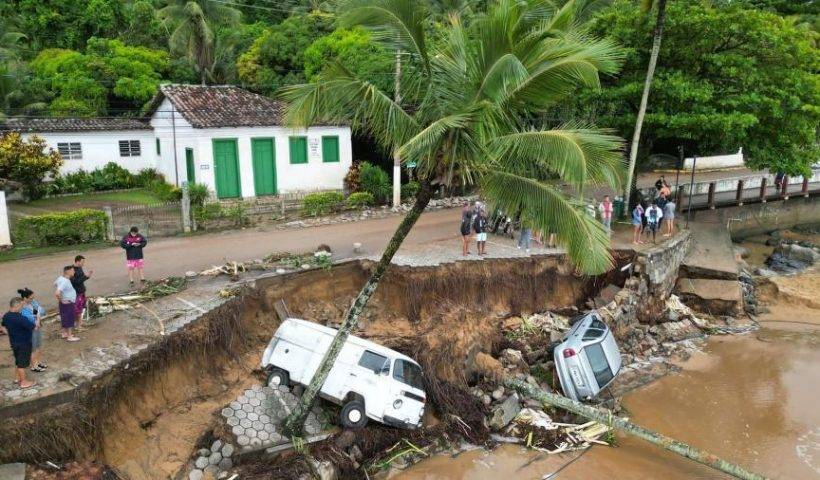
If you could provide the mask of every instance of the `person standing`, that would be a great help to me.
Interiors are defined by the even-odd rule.
[[[473,228],[476,234],[477,247],[478,255],[486,255],[487,224],[488,222],[485,210],[483,208],[479,208],[475,216],[473,223]]]
[[[16,370],[16,383],[18,383],[20,389],[28,389],[36,385],[36,383],[27,379],[25,370],[30,366],[32,349],[32,332],[34,328],[33,324],[20,313],[23,303],[22,298],[16,297],[10,300],[10,306],[9,311],[5,313],[0,324],[7,332],[13,354]]]
[[[658,204],[653,203],[646,209],[645,216],[647,220],[647,229],[652,233],[653,243],[656,243],[656,234],[661,220],[663,216],[661,209],[656,205]]]
[[[130,232],[121,239],[121,246],[126,252],[126,261],[129,277],[129,282],[133,287],[134,281],[134,271],[136,270],[139,276],[140,282],[145,282],[144,273],[144,262],[143,249],[148,243],[146,238],[141,234],[136,226],[130,228]]]
[[[672,198],[665,205],[663,210],[664,222],[666,226],[666,232],[665,236],[670,237],[675,234],[675,224],[674,224],[676,204]]]
[[[55,280],[55,297],[57,298],[62,330],[61,337],[70,342],[75,342],[81,340],[73,335],[73,331],[76,315],[75,307],[76,293],[72,284],[71,279],[74,273],[74,269],[73,265],[68,265],[63,268],[63,274]]]
[[[658,198],[656,198],[654,203],[659,207],[663,215],[661,220],[659,221],[658,226],[659,230],[663,230],[663,224],[666,220],[665,215],[665,207],[668,202],[668,198],[666,193],[662,190]]]
[[[461,214],[460,233],[462,237],[462,255],[465,256],[470,254],[469,247],[473,214],[472,210],[468,204],[462,208]]]
[[[633,244],[640,244],[644,243],[641,239],[641,234],[643,225],[644,217],[644,209],[642,204],[638,203],[633,210],[632,214],[633,236]]]
[[[522,221],[521,230],[518,242],[518,249],[525,249],[528,254],[530,253],[532,234],[532,229],[526,221]]]
[[[71,280],[72,285],[76,291],[77,297],[75,304],[75,330],[79,332],[84,331],[82,323],[83,315],[86,305],[86,289],[85,282],[93,276],[93,271],[85,272],[84,267],[85,257],[81,255],[77,255],[74,260],[74,274]]]
[[[45,371],[48,367],[41,359],[42,333],[42,319],[45,314],[44,310],[40,304],[35,300],[33,291],[26,287],[17,291],[23,301],[23,305],[20,313],[29,320],[34,326],[32,333],[31,371],[39,373]]]
[[[610,195],[605,195],[603,200],[600,204],[598,208],[601,213],[601,220],[607,232],[607,233],[611,234],[611,224],[613,209],[613,205],[610,199]]]

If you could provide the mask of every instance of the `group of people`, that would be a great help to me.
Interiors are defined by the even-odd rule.
[[[9,311],[3,315],[1,333],[8,334],[16,369],[16,382],[22,390],[34,387],[37,383],[28,379],[26,370],[36,373],[44,372],[48,367],[42,357],[42,322],[45,317],[45,309],[35,298],[34,292],[27,287],[17,290],[18,295],[9,301]],[[83,320],[86,309],[86,281],[92,278],[93,271],[85,271],[86,258],[82,255],[76,255],[73,264],[64,266],[60,275],[54,282],[54,295],[57,302],[60,321],[60,334],[62,339],[68,342],[76,342],[81,339],[75,334],[84,331]],[[135,272],[139,277],[140,282],[145,282],[143,249],[147,244],[147,240],[139,231],[137,227],[132,227],[127,235],[122,238],[120,245],[125,251],[130,284],[133,285]]]
[[[652,235],[652,241],[656,244],[656,235],[659,230],[665,230],[664,237],[672,237],[675,232],[675,216],[676,204],[671,195],[671,188],[662,175],[655,184],[656,190],[656,197],[652,202],[639,201],[632,212],[633,238],[633,244],[643,244],[643,234]]]
[[[486,250],[487,232],[489,228],[489,221],[486,210],[486,204],[480,201],[475,201],[472,206],[468,204],[462,208],[461,216],[460,233],[462,237],[462,254],[465,256],[470,254],[469,247],[472,234],[475,233],[477,253],[479,255],[486,255]]]

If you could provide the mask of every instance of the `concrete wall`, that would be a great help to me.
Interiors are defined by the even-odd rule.
[[[11,241],[9,225],[9,219],[5,193],[0,189],[0,247],[11,245]]]
[[[344,178],[352,162],[351,130],[347,127],[312,127],[306,130],[292,130],[281,127],[258,127],[198,129],[191,126],[178,112],[172,114],[172,106],[166,98],[158,108],[151,121],[156,137],[160,139],[161,149],[159,168],[171,183],[180,183],[187,180],[186,159],[186,148],[192,149],[194,155],[196,182],[206,184],[210,190],[215,191],[215,183],[213,165],[213,139],[237,139],[241,195],[246,198],[255,196],[251,144],[252,138],[274,138],[276,161],[276,180],[278,193],[325,189],[342,189]],[[290,164],[288,136],[308,136],[308,164]],[[335,135],[339,137],[339,147],[340,161],[336,163],[323,163],[322,158],[322,148],[321,137],[325,135]],[[174,166],[174,139],[176,143],[176,170]]]
[[[82,169],[87,171],[102,167],[109,162],[116,163],[132,172],[136,172],[145,168],[154,168],[157,164],[157,159],[154,135],[151,130],[135,130],[131,131],[95,132],[47,132],[25,135],[26,139],[36,135],[44,139],[49,147],[57,151],[57,143],[81,143],[82,159],[76,160],[66,159],[60,173],[67,173]],[[120,157],[119,140],[138,140],[140,144],[140,157]]]
[[[689,231],[682,230],[676,237],[667,243],[638,254],[636,272],[640,273],[642,277],[646,279],[649,290],[655,297],[665,299],[671,293],[677,279],[679,270],[691,246],[692,237]]]
[[[728,226],[733,239],[737,239],[762,234],[774,230],[791,228],[798,225],[807,225],[820,224],[820,197],[801,197],[793,196],[787,200],[772,201],[765,203],[748,204],[740,207],[729,207],[713,210],[693,211],[693,219],[699,222],[715,223],[724,227]]]
[[[743,157],[742,148],[736,153],[732,154],[711,156],[697,157],[696,167],[699,169],[713,169],[739,167],[744,166],[744,157]],[[693,164],[695,164],[694,158],[686,158],[684,161],[684,169],[692,170]]]

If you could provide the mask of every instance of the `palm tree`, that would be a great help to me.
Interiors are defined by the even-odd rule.
[[[657,0],[657,15],[653,35],[653,42],[651,51],[642,95],[632,139],[630,146],[629,165],[627,175],[627,181],[624,187],[624,199],[630,206],[630,199],[640,139],[640,135],[648,102],[649,94],[659,54],[665,20],[665,14],[666,0]],[[647,12],[651,11],[655,0],[642,0],[642,11]]]
[[[22,62],[19,60],[21,43],[26,37],[23,33],[16,31],[10,23],[4,19],[0,19],[0,119],[1,121],[10,108],[11,101],[20,94],[21,80],[19,73],[22,68]]]
[[[412,208],[403,219],[349,311],[327,354],[286,424],[286,431],[297,435],[317,394],[341,349],[398,248],[430,200],[435,186],[475,185],[490,202],[507,212],[522,212],[538,230],[552,228],[579,269],[587,273],[603,272],[611,266],[608,237],[600,224],[583,212],[581,203],[562,194],[560,181],[579,188],[585,184],[605,184],[618,189],[623,168],[620,139],[587,125],[568,125],[555,129],[542,129],[530,124],[530,119],[557,103],[565,101],[580,86],[599,86],[599,72],[614,73],[619,67],[622,54],[611,42],[592,39],[577,32],[569,21],[556,28],[556,9],[546,0],[497,0],[482,14],[464,19],[453,13],[438,37],[430,38],[424,26],[429,14],[418,0],[347,0],[340,10],[342,27],[360,25],[369,28],[376,38],[395,49],[410,53],[415,61],[409,64],[413,85],[403,91],[404,103],[400,105],[367,80],[356,78],[341,64],[331,65],[315,83],[285,87],[279,95],[286,103],[285,123],[300,128],[320,121],[345,122],[358,132],[371,136],[387,151],[397,150],[403,161],[416,163],[420,188]]]
[[[166,6],[160,9],[157,14],[170,32],[169,45],[171,51],[180,54],[185,54],[196,68],[200,76],[201,84],[205,84],[208,77],[208,71],[214,64],[215,26],[234,26],[238,24],[241,18],[241,11],[214,1],[206,0],[166,0]]]

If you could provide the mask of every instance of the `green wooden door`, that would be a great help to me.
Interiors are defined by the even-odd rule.
[[[218,198],[235,198],[240,197],[240,181],[238,164],[237,143],[235,139],[214,139],[213,144],[214,172],[216,184],[216,192]]]
[[[267,138],[257,138],[251,140],[254,178],[255,195],[259,196],[264,195],[272,195],[276,194],[276,182],[275,149],[273,139]]]
[[[193,150],[194,149],[188,148],[185,149],[186,158],[186,162],[187,180],[190,186],[195,183],[195,168]]]

